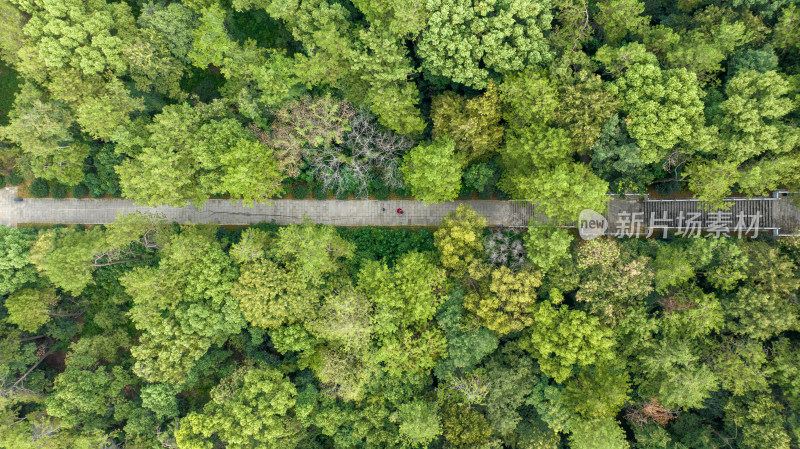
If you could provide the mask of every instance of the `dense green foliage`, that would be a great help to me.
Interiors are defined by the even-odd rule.
[[[485,219],[462,204],[433,232],[374,228],[340,229],[308,223],[288,226],[262,225],[227,232],[207,225],[170,225],[144,213],[123,216],[108,226],[35,229],[1,229],[0,306],[1,448],[43,447],[229,448],[501,448],[793,448],[798,445],[797,414],[800,404],[798,332],[800,328],[800,243],[796,240],[672,239],[575,241],[570,233],[554,227],[532,227],[525,233],[485,229]]]
[[[486,228],[486,219],[462,204],[434,230],[344,229],[306,223],[284,227],[267,224],[237,230],[163,223],[159,217],[134,213],[106,226],[0,230],[0,448],[372,449],[423,447],[434,449],[794,449],[800,447],[800,245],[796,239],[578,240],[562,228],[536,225],[525,232]],[[287,195],[328,199],[409,197],[431,204],[473,196],[537,200],[537,211],[557,222],[572,222],[583,208],[604,212],[609,193],[687,192],[720,208],[730,194],[759,195],[781,188],[800,190],[800,4],[794,0],[0,0],[0,161],[5,183],[37,197],[124,197],[148,205],[201,205],[211,196],[261,203]]]
[[[37,179],[66,186],[86,185],[92,197],[121,196],[146,204],[199,205],[212,195],[260,203],[295,192],[295,198],[388,198],[393,194],[433,203],[468,197],[538,200],[540,212],[559,222],[572,221],[584,207],[603,211],[606,193],[645,193],[651,188],[665,195],[684,190],[719,207],[730,194],[757,196],[778,189],[800,189],[800,135],[798,110],[800,43],[795,31],[800,15],[796,0],[767,1],[629,0],[305,0],[43,1],[1,0],[0,5],[0,146],[2,167],[36,183],[37,195],[62,196],[61,187],[46,193]]]

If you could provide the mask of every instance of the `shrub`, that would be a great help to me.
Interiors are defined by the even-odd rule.
[[[2,188],[6,186],[6,181],[4,176],[0,175],[0,188]]]
[[[309,191],[308,186],[304,184],[298,184],[292,189],[292,193],[295,199],[304,199],[308,197]]]
[[[405,186],[399,188],[394,191],[397,196],[401,198],[408,198],[411,196],[411,192],[409,188]]]
[[[376,260],[382,260],[391,266],[400,257],[410,251],[418,251],[422,252],[435,251],[433,233],[427,229],[412,230],[406,229],[394,229],[379,227],[358,227],[354,228],[336,227],[337,233],[343,238],[356,245],[356,256],[351,261],[358,272],[358,266],[365,262]]]
[[[292,191],[293,186],[293,182],[287,179],[283,179],[280,190],[276,192],[273,196],[274,199],[280,199],[285,197],[288,193]]]
[[[321,186],[315,186],[313,189],[312,193],[314,198],[318,200],[326,200],[328,197],[328,190],[324,188]]]
[[[90,157],[95,171],[91,173],[87,173],[87,177],[94,176],[93,182],[94,186],[88,182],[84,181],[92,192],[92,196],[96,197],[100,197],[104,194],[109,194],[113,196],[118,196],[120,191],[119,178],[116,172],[115,167],[123,162],[123,156],[115,152],[113,144],[106,144],[101,146],[93,146],[90,153]],[[104,193],[98,194],[93,191],[96,189]]]
[[[22,176],[15,172],[10,172],[6,177],[6,181],[7,185],[10,185],[15,186],[21,184],[23,180]]]
[[[473,193],[474,193],[474,189],[472,189],[464,185],[462,185],[462,187],[460,191],[459,190],[458,198],[462,200],[470,199],[471,198]]]
[[[486,200],[491,199],[492,195],[493,192],[491,188],[487,187],[485,188],[479,192],[479,198],[483,200]]]
[[[337,190],[335,195],[337,199],[342,200],[346,200],[350,197],[351,191],[342,189],[338,190]]]
[[[101,198],[105,195],[106,191],[100,181],[99,177],[94,173],[87,173],[84,177],[83,183],[88,187],[90,195],[94,198]]]
[[[72,191],[71,193],[73,198],[83,198],[87,196],[89,192],[89,189],[83,184],[81,183],[74,186],[73,185]]]
[[[480,191],[488,187],[492,187],[494,183],[495,173],[495,168],[492,164],[486,163],[478,163],[472,165],[467,168],[462,176],[463,180],[463,186],[471,192],[473,189]]]
[[[390,189],[381,178],[376,177],[371,179],[369,183],[369,193],[379,200],[384,200],[388,199],[391,193]]]
[[[391,192],[389,188],[382,184],[380,185],[375,187],[373,193],[376,199],[382,201],[387,200],[390,196]]]
[[[494,189],[493,192],[497,199],[500,200],[506,200],[510,199],[510,195],[509,195],[504,191],[501,189]]]
[[[31,195],[37,198],[43,198],[49,196],[49,187],[46,181],[37,177],[30,185],[29,192]]]
[[[55,199],[61,199],[66,198],[67,194],[67,190],[65,186],[61,184],[55,183],[50,184],[50,196]]]

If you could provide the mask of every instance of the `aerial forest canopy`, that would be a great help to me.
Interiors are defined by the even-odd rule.
[[[797,125],[800,88],[800,7],[795,0],[768,1],[506,0],[219,0],[156,1],[0,0],[0,45],[1,69],[0,135],[3,168],[9,185],[21,183],[35,196],[121,196],[148,205],[201,205],[209,197],[240,199],[249,205],[294,193],[297,198],[411,197],[429,204],[469,197],[537,200],[544,214],[558,221],[571,221],[584,207],[603,211],[607,193],[687,193],[714,203],[729,195],[759,196],[776,189],[800,189],[800,130]]]
[[[800,302],[800,240],[705,238],[658,240],[603,238],[583,242],[559,227],[533,227],[527,232],[486,228],[486,219],[462,204],[435,229],[337,228],[309,223],[286,226],[263,224],[231,231],[211,225],[176,225],[144,213],[122,215],[109,226],[0,229],[0,448],[257,449],[423,448],[650,449],[794,449],[800,441]]]
[[[103,226],[0,227],[0,449],[392,449],[800,449],[800,241],[796,238],[583,239],[558,226],[533,226],[526,231],[488,228],[486,219],[463,204],[433,229],[337,228],[308,222],[284,227],[268,223],[242,228],[167,223],[160,217],[135,212]],[[0,186],[18,186],[20,197],[123,197],[142,205],[199,206],[212,197],[253,204],[281,198],[320,199],[410,198],[427,204],[462,199],[527,199],[554,224],[574,221],[583,208],[603,212],[611,193],[694,197],[723,208],[726,196],[761,196],[777,189],[800,191],[800,0],[0,0]]]

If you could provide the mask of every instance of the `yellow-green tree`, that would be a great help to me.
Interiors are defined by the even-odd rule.
[[[49,321],[51,310],[56,304],[58,300],[52,289],[41,290],[29,289],[23,289],[15,292],[6,299],[4,304],[8,312],[8,316],[5,321],[16,325],[20,329],[27,332],[34,332]]]
[[[241,312],[251,325],[264,328],[276,328],[283,325],[313,319],[320,300],[320,292],[314,285],[306,280],[299,272],[297,267],[292,265],[282,267],[273,261],[263,259],[243,266],[238,280],[231,289],[231,294],[238,302]]]
[[[426,203],[438,203],[455,200],[461,187],[462,172],[466,162],[461,155],[456,153],[456,145],[454,140],[446,136],[438,139],[428,144],[422,144],[415,147],[404,156],[401,170],[404,182],[409,185],[412,193],[415,198]]]
[[[451,212],[442,219],[437,230],[434,234],[434,242],[439,254],[441,264],[455,277],[461,277],[467,274],[468,267],[475,262],[479,262],[484,256],[484,250],[482,233],[486,225],[486,219],[477,213],[466,204],[460,204],[455,211]]]
[[[456,142],[456,151],[463,156],[467,164],[479,160],[486,159],[498,150],[503,138],[504,128],[500,123],[502,116],[498,89],[494,83],[490,82],[485,93],[481,96],[471,99],[467,99],[450,91],[433,98],[431,108],[431,119],[433,123],[433,138],[448,136]]]
[[[180,428],[176,433],[176,439],[180,448],[193,449],[207,449],[219,444],[231,449],[244,449],[256,447],[268,449],[295,448],[303,436],[303,429],[295,415],[295,399],[297,391],[293,383],[278,370],[267,366],[243,366],[213,388],[210,393],[211,399],[200,412],[192,412],[182,419]]]
[[[540,302],[533,307],[533,323],[519,345],[532,354],[539,364],[543,373],[560,383],[570,377],[576,367],[584,367],[613,358],[614,339],[611,330],[602,326],[597,318],[589,315],[582,311],[571,309],[565,305],[557,305],[563,298],[558,291],[551,292],[551,301]]]
[[[468,291],[464,298],[464,308],[479,317],[480,323],[500,336],[524,329],[533,323],[533,306],[536,300],[536,290],[541,285],[542,277],[540,272],[529,269],[525,269],[516,273],[504,266],[489,271],[488,267],[479,267],[474,265],[470,272],[470,280],[468,284]]]

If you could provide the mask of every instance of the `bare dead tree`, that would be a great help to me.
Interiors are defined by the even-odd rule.
[[[352,191],[358,199],[367,197],[369,192],[369,183],[373,176],[378,176],[389,188],[398,188],[403,185],[399,169],[401,155],[413,146],[413,140],[381,129],[372,115],[362,109],[350,119],[350,131],[344,134],[342,145],[317,148],[305,148],[303,153],[312,174],[322,185],[324,189],[333,190],[337,195]]]
[[[253,125],[251,129],[259,142],[275,150],[275,156],[280,168],[289,176],[298,176],[301,158],[305,153],[304,148],[315,147],[323,148],[342,143],[347,127],[348,120],[352,117],[355,111],[350,102],[333,100],[329,97],[320,97],[314,98],[307,96],[302,99],[290,102],[274,112],[275,119],[271,125],[271,134]]]
[[[662,168],[664,171],[673,174],[672,178],[660,181],[655,181],[658,182],[680,181],[683,179],[678,176],[678,170],[689,161],[690,157],[686,154],[679,150],[677,150],[668,155],[663,163]]]
[[[56,435],[61,430],[62,426],[56,424],[52,419],[39,419],[31,422],[31,441],[34,442],[41,440],[45,440]]]
[[[167,226],[163,215],[144,213],[128,214],[107,228],[106,233],[107,240],[115,243],[104,245],[93,254],[92,267],[99,267],[134,261],[142,257],[134,249],[135,245],[139,245],[146,249],[162,249],[167,237]],[[109,245],[119,245],[110,248]]]
[[[517,236],[520,231],[513,230],[501,231],[495,229],[486,241],[485,250],[488,261],[494,265],[504,265],[510,268],[520,268],[525,262],[526,251],[522,242]]]
[[[414,143],[412,139],[389,132],[381,130],[378,126],[373,116],[362,109],[350,119],[351,131],[345,135],[344,143],[350,150],[354,157],[360,160],[370,162],[374,169],[379,171],[384,182],[388,186],[393,188],[402,187],[402,179],[399,172],[400,156],[412,147]]]
[[[129,262],[140,259],[138,256],[125,259],[125,256],[131,256],[135,255],[135,251],[120,248],[116,248],[102,253],[97,253],[93,255],[93,259],[91,265],[94,267],[100,267]]]
[[[469,405],[477,404],[481,404],[488,394],[490,386],[490,382],[482,375],[475,373],[470,373],[460,377],[453,377],[449,385],[449,388],[459,393]]]

